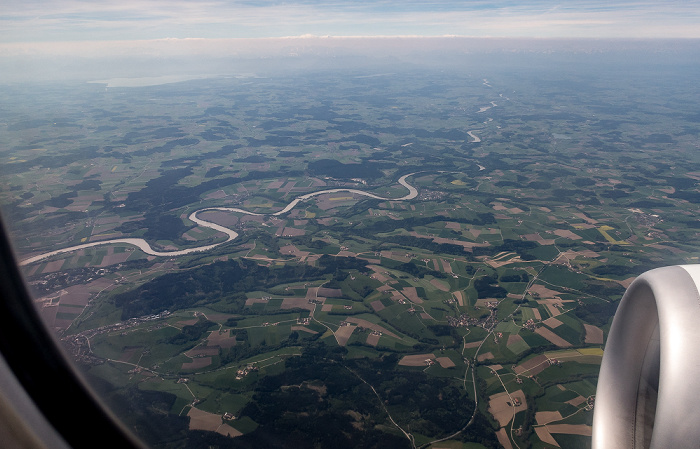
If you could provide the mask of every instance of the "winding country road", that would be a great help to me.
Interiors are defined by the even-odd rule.
[[[380,200],[401,201],[415,199],[418,194],[417,189],[408,183],[405,179],[416,173],[411,173],[401,177],[397,182],[407,188],[409,193],[401,198],[387,198],[356,189],[340,188],[317,191],[299,196],[293,200],[281,210],[271,214],[255,213],[238,208],[222,207],[211,207],[200,209],[191,213],[188,218],[200,226],[207,227],[226,234],[228,237],[225,241],[209,245],[179,250],[164,252],[155,250],[143,238],[126,238],[114,239],[77,245],[37,255],[20,262],[21,267],[56,255],[75,251],[95,246],[122,243],[134,245],[148,255],[168,257],[173,256],[179,256],[199,252],[207,251],[237,238],[239,234],[231,229],[225,227],[218,224],[197,218],[197,214],[207,211],[222,211],[235,212],[249,215],[260,216],[268,215],[277,216],[284,214],[292,210],[300,203],[318,195],[342,192],[348,192]]]

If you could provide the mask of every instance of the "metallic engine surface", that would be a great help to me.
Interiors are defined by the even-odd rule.
[[[635,449],[700,448],[700,398],[697,379],[700,374],[700,265],[681,265],[650,270],[638,277],[628,288],[619,305],[608,336],[598,382],[593,423],[593,449]]]

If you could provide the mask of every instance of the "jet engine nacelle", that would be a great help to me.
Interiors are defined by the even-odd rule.
[[[601,366],[596,396],[593,423],[593,449],[637,449],[700,448],[700,327],[700,265],[684,265],[654,269],[639,276],[628,288],[619,305],[609,333]]]

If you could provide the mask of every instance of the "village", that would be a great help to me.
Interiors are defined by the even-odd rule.
[[[91,350],[89,340],[97,335],[121,331],[123,333],[128,329],[150,321],[154,321],[164,319],[171,315],[171,311],[165,310],[157,314],[154,314],[142,317],[132,318],[126,321],[99,327],[81,332],[64,338],[61,340],[65,347],[75,360],[88,365],[96,365],[104,363],[105,359],[95,356]]]

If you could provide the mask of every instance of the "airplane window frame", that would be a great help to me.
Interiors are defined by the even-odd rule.
[[[107,410],[68,359],[56,339],[48,329],[36,310],[21,273],[3,219],[0,215],[0,354],[32,402],[71,448],[95,448],[95,434],[103,441],[109,441],[109,446],[124,448],[146,448]],[[16,411],[29,405],[12,403]]]

